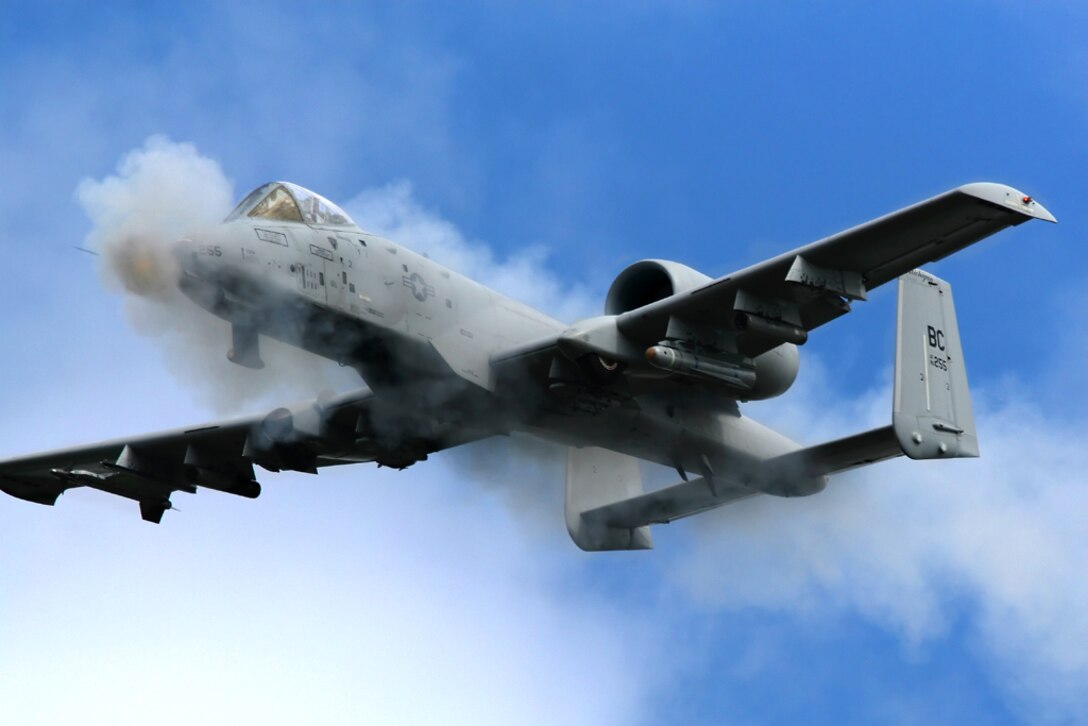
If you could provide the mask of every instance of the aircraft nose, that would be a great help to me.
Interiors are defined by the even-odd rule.
[[[206,252],[209,248],[206,238],[196,233],[174,241],[171,245],[171,251],[177,266],[177,285],[183,293],[200,306],[214,311],[222,300],[222,291],[218,281],[217,271],[213,258]]]
[[[193,259],[195,251],[195,244],[190,238],[182,238],[172,242],[172,252],[175,258],[178,262],[184,268],[188,262]]]

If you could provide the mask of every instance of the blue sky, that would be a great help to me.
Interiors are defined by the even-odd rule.
[[[1088,529],[1080,521],[1086,496],[1083,247],[1088,13],[1072,3],[650,3],[492,3],[438,4],[8,4],[0,31],[0,243],[5,255],[0,448],[12,454],[216,417],[216,382],[238,375],[217,353],[187,355],[103,281],[92,259],[73,250],[93,229],[77,188],[118,174],[121,159],[161,144],[183,159],[206,158],[236,198],[267,179],[290,179],[348,206],[359,221],[561,315],[594,313],[614,275],[640,257],[669,257],[716,276],[971,180],[1008,182],[1043,201],[1060,225],[1024,224],[931,268],[953,283],[980,428],[983,459],[940,466],[895,462],[851,475],[814,499],[754,501],[657,531],[655,552],[586,556],[567,541],[561,518],[562,463],[526,443],[445,454],[401,474],[364,467],[319,476],[267,475],[262,499],[242,502],[211,492],[183,498],[158,529],[140,522],[133,505],[89,492],[68,493],[54,509],[0,500],[0,722],[40,723],[237,722],[673,723],[911,722],[1080,722],[1088,711]],[[811,442],[879,424],[888,416],[894,296],[888,288],[811,338],[795,391],[745,412]],[[256,409],[302,387],[297,359],[229,405]]]

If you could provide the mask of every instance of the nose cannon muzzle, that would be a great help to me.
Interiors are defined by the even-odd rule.
[[[196,274],[199,262],[197,243],[192,239],[187,237],[176,240],[171,245],[171,252],[183,277],[187,274]]]
[[[216,281],[213,257],[204,253],[210,247],[196,236],[191,236],[175,240],[170,246],[171,255],[176,266],[176,280],[178,288],[195,303],[204,308],[215,312],[222,303],[223,295],[221,287]]]

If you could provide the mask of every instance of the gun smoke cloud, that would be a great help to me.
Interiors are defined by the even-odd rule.
[[[115,174],[102,179],[84,179],[77,189],[77,198],[94,225],[86,238],[87,246],[101,254],[101,275],[108,288],[123,294],[128,317],[137,331],[160,341],[168,368],[184,383],[191,386],[202,402],[219,411],[235,411],[258,404],[278,405],[285,400],[315,396],[320,390],[358,388],[363,384],[354,373],[301,350],[264,339],[261,344],[268,367],[256,372],[233,365],[224,357],[229,344],[229,325],[193,305],[176,287],[177,268],[168,246],[176,239],[222,222],[239,196],[218,162],[202,155],[194,145],[154,136],[121,158]],[[451,224],[417,202],[407,181],[359,192],[345,207],[366,228],[426,254],[458,271],[565,320],[592,314],[594,306],[587,289],[563,284],[545,269],[546,251],[538,245],[502,261],[484,244],[468,240]]]
[[[177,289],[177,266],[170,252],[170,243],[190,233],[217,224],[229,213],[234,201],[233,186],[217,162],[200,154],[194,146],[155,136],[122,157],[115,174],[100,180],[84,179],[77,188],[77,198],[94,225],[86,238],[87,246],[101,255],[100,274],[107,288],[123,294],[127,316],[136,332],[154,338],[161,346],[167,368],[206,405],[219,412],[237,412],[244,407],[312,396],[323,388],[334,388],[338,381],[336,367],[302,351],[268,341],[265,347],[270,366],[262,372],[243,370],[226,360],[230,326],[195,306]]]
[[[113,287],[136,296],[161,300],[171,300],[177,291],[175,283],[177,268],[169,253],[168,244],[186,234],[221,221],[232,207],[233,187],[216,162],[199,154],[193,145],[173,142],[161,136],[153,136],[142,147],[126,154],[118,163],[117,174],[98,181],[86,179],[77,188],[77,198],[95,226],[87,237],[88,244],[103,255],[103,278]]]

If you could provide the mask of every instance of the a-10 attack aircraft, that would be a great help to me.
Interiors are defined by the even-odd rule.
[[[717,279],[670,260],[641,260],[622,270],[608,291],[603,315],[566,325],[357,226],[342,210],[322,197],[290,183],[269,183],[250,193],[221,225],[174,242],[178,283],[190,300],[231,323],[230,359],[241,366],[261,368],[260,336],[268,336],[355,368],[367,386],[355,392],[325,396],[258,415],[0,461],[0,490],[22,499],[51,506],[66,489],[84,486],[136,500],[145,520],[159,522],[174,492],[205,487],[246,497],[260,494],[253,467],[316,473],[320,467],[366,461],[401,469],[456,445],[513,432],[527,432],[567,446],[566,523],[574,542],[584,550],[650,549],[650,527],[758,494],[805,496],[823,491],[829,475],[903,454],[914,459],[973,457],[979,452],[950,286],[918,268],[1027,219],[1056,220],[1042,205],[1013,188],[993,183],[970,184]],[[871,289],[899,278],[893,409],[890,425],[806,448],[742,415],[737,404],[771,398],[789,390],[799,370],[798,348],[813,330],[849,312]],[[643,492],[639,459],[675,468],[679,483]]]

